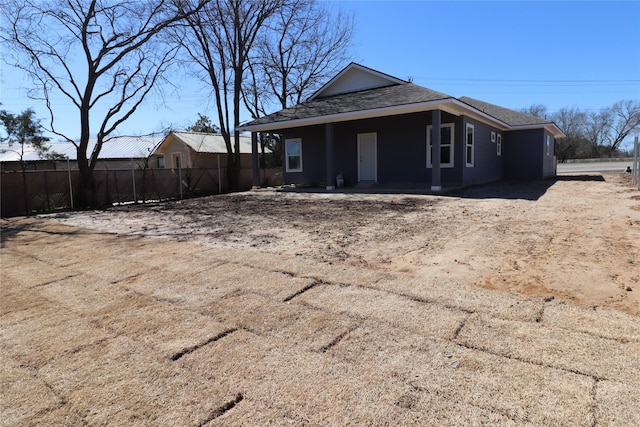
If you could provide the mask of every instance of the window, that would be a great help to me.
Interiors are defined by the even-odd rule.
[[[466,166],[470,167],[474,167],[474,125],[467,123],[466,126]]]
[[[496,146],[497,152],[497,156],[501,156],[502,146],[502,141],[501,134],[497,134]]]
[[[441,167],[454,167],[454,124],[452,123],[441,125],[441,146],[440,153]],[[427,128],[427,167],[432,168],[432,145],[431,141],[432,127],[430,124]]]
[[[550,135],[546,135],[546,155],[549,156],[551,151],[550,149],[551,147],[551,137]]]
[[[181,169],[182,165],[181,162],[181,158],[180,153],[172,153],[172,169]]]
[[[165,160],[164,156],[160,155],[157,158],[157,167],[160,168],[165,168]]]
[[[289,139],[285,141],[285,148],[286,170],[288,172],[302,172],[302,162],[301,143],[301,139],[297,139]]]

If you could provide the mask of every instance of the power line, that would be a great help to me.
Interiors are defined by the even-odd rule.
[[[415,79],[435,81],[469,82],[507,83],[550,83],[591,84],[640,84],[640,79],[497,79],[475,78],[462,78],[440,77],[432,77],[414,76]]]

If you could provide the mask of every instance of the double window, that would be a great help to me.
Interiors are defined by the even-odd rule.
[[[440,131],[441,136],[440,149],[440,159],[441,167],[454,167],[454,123],[448,123],[446,124],[441,124]],[[432,167],[433,152],[432,141],[432,127],[430,124],[427,128],[427,169]]]
[[[286,172],[302,172],[302,143],[300,137],[295,139],[289,139],[285,140],[285,152]]]

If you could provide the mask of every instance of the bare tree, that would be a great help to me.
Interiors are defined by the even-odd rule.
[[[534,104],[530,106],[519,110],[523,113],[527,114],[543,119],[547,119],[548,117],[548,110],[546,106],[541,104]]]
[[[263,33],[254,56],[250,58],[252,78],[247,80],[245,87],[247,106],[254,117],[265,114],[264,105],[276,98],[280,109],[297,104],[310,95],[345,65],[353,31],[353,16],[341,11],[334,13],[323,3],[316,0],[289,0],[277,12],[269,23],[269,30]],[[263,104],[255,102],[261,99]]]
[[[227,170],[232,189],[238,188],[240,161],[240,141],[238,127],[240,123],[240,110],[242,94],[242,83],[250,54],[260,33],[265,30],[265,23],[283,4],[285,0],[258,0],[250,1],[228,0],[212,0],[197,13],[188,18],[188,30],[184,33],[178,34],[191,62],[197,65],[201,71],[200,77],[212,86],[220,127],[220,132],[225,140],[228,156]],[[233,145],[231,141],[231,131],[234,135]]]
[[[243,85],[243,99],[248,110],[254,118],[267,114],[270,107],[275,103],[279,109],[300,103],[305,98],[309,96],[340,69],[344,67],[351,41],[354,25],[352,16],[342,11],[334,13],[324,3],[314,0],[287,0],[268,23],[268,30],[263,32],[257,43],[257,47],[249,59],[247,76]],[[263,160],[265,156],[265,147],[269,147],[272,152],[272,157],[278,156],[280,152],[278,135],[259,134],[259,140]],[[279,157],[269,163],[278,164],[282,161]]]
[[[179,46],[161,43],[160,37],[167,28],[180,22],[191,11],[175,8],[170,0],[5,0],[2,5],[3,25],[1,36],[14,53],[12,65],[31,75],[36,85],[30,96],[45,103],[50,113],[49,131],[76,145],[78,165],[82,178],[82,191],[78,193],[83,205],[96,205],[93,171],[102,146],[123,122],[131,117],[173,62]],[[62,133],[56,126],[57,106],[53,100],[54,95],[61,95],[77,109],[80,138],[77,142],[71,135]],[[94,134],[98,139],[92,152],[88,152],[89,137]],[[205,0],[194,3],[194,9],[200,8]]]
[[[606,144],[605,143],[612,129],[614,117],[610,108],[605,108],[597,112],[593,112],[588,115],[585,127],[585,136],[589,142],[592,150],[591,155],[594,159],[601,155],[602,149]]]
[[[581,145],[585,144],[584,132],[587,114],[575,107],[571,108],[563,107],[555,113],[551,115],[551,119],[563,132],[566,136],[558,141],[558,156],[561,162],[565,162],[568,158],[575,158]]]
[[[623,100],[615,103],[611,108],[611,112],[613,119],[613,124],[609,134],[606,139],[607,147],[612,154],[619,149],[622,142],[631,134],[640,130],[640,101],[636,100]]]

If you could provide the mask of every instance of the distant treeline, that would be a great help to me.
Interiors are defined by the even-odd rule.
[[[549,113],[547,107],[543,105],[535,105],[522,109],[522,112],[553,121],[567,136],[558,140],[557,153],[559,161],[563,162],[570,159],[631,156],[632,147],[632,136],[640,134],[640,100],[622,100],[609,107],[604,108],[596,112],[583,111],[576,107],[564,107],[554,113]]]

